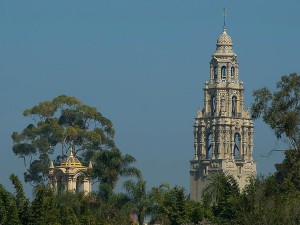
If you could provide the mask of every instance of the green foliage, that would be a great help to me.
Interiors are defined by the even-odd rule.
[[[218,197],[213,201],[211,206],[206,206],[199,202],[190,201],[183,188],[179,187],[170,188],[167,184],[152,188],[151,192],[146,192],[146,182],[141,180],[135,181],[126,181],[124,184],[127,194],[114,192],[109,184],[101,184],[98,192],[85,195],[81,193],[67,192],[57,194],[45,186],[36,186],[34,198],[31,204],[22,193],[23,188],[17,177],[12,174],[11,179],[17,189],[15,195],[11,194],[0,185],[0,224],[17,224],[74,225],[102,225],[129,224],[128,216],[132,212],[142,217],[151,211],[152,223],[157,222],[164,225],[199,224],[219,224],[246,225],[259,224],[263,225],[274,224],[299,224],[300,218],[300,192],[295,188],[291,188],[287,191],[282,188],[282,184],[278,183],[275,175],[266,177],[250,178],[249,183],[240,194],[231,177],[223,174],[215,175],[222,181],[218,183]],[[23,206],[27,207],[29,213],[21,214]],[[142,218],[138,223],[142,225]],[[207,190],[212,191],[212,187]],[[216,183],[212,181],[211,185]]]
[[[121,177],[129,177],[127,176],[141,177],[140,171],[135,167],[130,164],[137,162],[133,156],[127,154],[123,156],[120,151],[116,147],[110,151],[108,150],[103,150],[98,152],[94,154],[94,159],[95,165],[94,163],[93,169],[95,176],[93,177],[97,178],[100,183],[104,183],[110,185],[111,188],[114,188],[120,176]]]
[[[127,204],[128,200],[124,194],[117,194],[113,192],[109,185],[105,184],[100,186],[102,190],[97,193],[92,193],[89,195],[85,195],[81,193],[65,192],[58,194],[53,193],[50,189],[43,187],[38,189],[36,192],[35,198],[32,203],[32,208],[33,214],[32,219],[38,224],[77,225],[83,225],[87,224],[92,225],[105,225],[124,224],[128,221],[129,209]]]
[[[204,191],[204,197],[212,206],[212,210],[215,216],[217,216],[224,225],[227,221],[230,221],[236,218],[238,214],[235,206],[239,199],[240,191],[237,183],[233,176],[226,174],[220,172],[213,175],[210,179]]]
[[[189,222],[187,217],[186,206],[186,198],[184,188],[182,188],[175,186],[174,188],[170,190],[170,191],[166,197],[166,210],[167,210],[170,222],[174,225],[179,225],[184,223]]]
[[[24,174],[25,181],[35,185],[38,184],[46,183],[47,179],[48,167],[51,160],[55,159],[55,164],[61,163],[62,159],[68,155],[71,145],[75,145],[75,154],[80,160],[86,164],[92,160],[94,167],[93,178],[99,181],[109,183],[113,188],[120,176],[140,176],[140,171],[130,164],[135,163],[135,158],[129,155],[122,155],[120,151],[116,148],[113,138],[115,133],[111,121],[105,117],[93,107],[85,105],[79,100],[74,97],[62,95],[55,98],[51,101],[44,101],[33,107],[25,110],[23,116],[32,118],[33,122],[26,127],[21,133],[17,132],[13,132],[12,136],[13,142],[13,151],[18,157],[23,158],[27,170]]]
[[[10,178],[15,188],[15,194],[13,194],[9,193],[0,183],[0,224],[11,225],[25,225],[30,224],[31,213],[30,204],[29,200],[26,198],[23,189],[23,187],[17,176],[16,177],[13,173],[10,177]]]
[[[98,151],[104,149],[110,149],[115,146],[113,141],[114,131],[111,122],[93,107],[82,104],[79,100],[74,97],[70,97],[62,95],[55,98],[51,101],[42,102],[38,105],[24,111],[23,115],[32,118],[34,123],[27,126],[21,133],[15,132],[11,135],[14,142],[13,149],[14,153],[25,160],[30,159],[34,159],[30,164],[25,175],[25,182],[41,183],[45,182],[48,167],[50,160],[49,155],[57,156],[56,163],[60,163],[63,157],[68,154],[71,142],[74,142],[77,155],[91,151]],[[85,159],[85,154],[80,155]],[[58,152],[59,148],[61,153]]]
[[[255,98],[255,101],[251,109],[253,118],[255,119],[260,117],[261,115],[265,123],[269,125],[274,132],[277,138],[285,138],[289,143],[293,149],[300,150],[300,98],[299,100],[300,92],[300,77],[296,73],[292,73],[294,74],[286,75],[281,77],[281,81],[277,82],[276,89],[273,93],[266,87],[256,90],[252,93]]]
[[[0,224],[11,225],[21,225],[21,222],[19,218],[19,214],[18,209],[14,196],[10,193],[0,184]]]
[[[167,195],[170,191],[170,186],[166,183],[164,183],[157,187],[152,188],[151,192],[151,196],[153,203],[151,215],[152,219],[152,223],[158,222],[162,224],[170,224],[170,222],[167,214],[166,205],[166,197]]]
[[[298,206],[300,201],[300,192],[294,188],[290,188],[288,191],[282,188],[282,184],[278,183],[276,176],[272,175],[267,177],[249,178],[249,183],[240,193],[231,177],[223,174],[218,174],[211,180],[215,180],[216,176],[219,182],[215,181],[210,183],[210,185],[218,184],[217,187],[212,187],[208,188],[207,192],[214,190],[213,193],[218,193],[218,197],[213,198],[211,207],[215,217],[209,221],[216,221],[217,224],[244,225],[260,224],[265,225],[272,224],[276,225],[283,224],[299,224],[300,214],[300,210]]]
[[[199,202],[191,201],[187,200],[186,208],[188,220],[193,223],[197,224],[200,221],[213,221],[214,219],[214,217],[212,211],[209,207],[204,206],[203,204]]]
[[[206,207],[202,204],[198,202],[191,201],[185,194],[185,189],[177,186],[171,188],[166,184],[162,184],[161,186],[153,188],[151,194],[154,202],[152,212],[152,223],[158,222],[162,224],[171,225],[177,225],[189,223],[197,223],[204,220],[208,219],[212,219],[213,216],[210,209]]]
[[[44,187],[37,187],[36,192],[35,198],[32,202],[32,212],[31,223],[33,223],[37,225],[44,225],[51,224],[60,225],[59,220],[59,209],[55,207],[54,196],[54,194],[52,190],[43,188]]]
[[[288,188],[290,181],[293,186],[299,190],[300,190],[300,152],[297,150],[286,150],[285,153],[285,158],[282,163],[276,164],[275,166],[277,171],[275,174],[277,179],[280,184],[282,184],[282,188],[286,189],[290,189]]]
[[[140,179],[136,182],[129,180],[124,182],[123,186],[125,189],[127,193],[129,200],[131,211],[131,212],[136,214],[137,216],[139,225],[143,225],[145,217],[148,215],[150,215],[152,203],[150,196],[146,189],[146,182]]]
[[[97,202],[99,203],[97,207],[100,211],[99,215],[100,215],[102,221],[106,221],[106,224],[121,224],[123,223],[128,221],[128,217],[130,213],[130,208],[128,204],[129,200],[128,196],[122,193],[115,193],[110,185],[105,183],[100,185],[99,190],[97,194]],[[120,223],[120,221],[124,222]]]
[[[299,224],[300,215],[300,211],[298,206],[300,201],[300,192],[295,189],[291,190],[291,188],[288,193],[280,188],[281,184],[278,183],[276,178],[273,174],[272,176],[264,177],[252,178],[248,186],[246,187],[241,195],[239,204],[235,206],[238,209],[239,215],[236,219],[234,224],[243,224],[247,225],[260,223],[258,224]]]
[[[16,175],[12,174],[10,177],[10,179],[12,182],[15,188],[16,192],[15,196],[15,200],[18,212],[18,216],[21,223],[21,224],[25,225],[30,224],[30,220],[29,218],[31,217],[30,204],[29,200],[26,197],[24,192],[23,187],[19,179]]]

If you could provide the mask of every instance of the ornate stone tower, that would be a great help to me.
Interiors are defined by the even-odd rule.
[[[210,62],[210,73],[209,80],[205,82],[204,93],[204,108],[198,110],[194,126],[194,159],[190,161],[191,168],[190,171],[190,191],[191,199],[201,201],[203,190],[207,183],[209,178],[213,173],[222,171],[229,174],[233,175],[242,189],[246,185],[248,177],[256,174],[256,165],[253,159],[252,153],[253,149],[253,124],[249,110],[244,108],[244,87],[243,82],[239,80],[239,65],[237,59],[237,55],[234,53],[232,39],[227,33],[225,24],[223,30],[217,41],[216,50]]]
[[[88,193],[91,192],[91,178],[88,173],[88,169],[92,169],[92,165],[90,161],[89,167],[82,166],[80,162],[74,155],[74,148],[75,147],[71,146],[70,153],[69,157],[65,158],[62,163],[58,166],[54,166],[52,161],[50,165],[48,177],[49,177],[51,187],[55,190],[60,192],[61,191],[72,191]]]

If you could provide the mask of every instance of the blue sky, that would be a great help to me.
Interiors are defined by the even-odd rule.
[[[150,187],[164,182],[189,188],[189,161],[193,156],[193,124],[197,109],[203,106],[203,94],[202,89],[209,76],[209,62],[214,51],[217,38],[221,34],[223,22],[222,12],[224,5],[227,10],[227,27],[240,63],[240,79],[245,83],[245,106],[250,106],[252,101],[252,90],[266,86],[273,88],[282,75],[299,71],[300,33],[299,19],[300,2],[296,0],[281,1],[267,0],[240,1],[236,0],[93,0],[86,1],[72,0],[27,0],[2,0],[0,4],[0,72],[1,76],[0,89],[0,147],[1,151],[0,162],[0,183],[10,188],[9,175],[13,172],[22,177],[25,169],[22,160],[15,157],[11,149],[12,145],[11,135],[13,131],[21,131],[31,120],[22,116],[23,110],[45,100],[49,100],[61,94],[75,96],[87,104],[96,107],[113,122],[116,132],[116,143],[123,152],[135,156],[138,161],[137,165],[141,170]],[[258,172],[264,174],[275,171],[273,164],[282,160],[283,154],[279,152],[272,154],[268,159],[259,156],[275,148],[280,148],[283,143],[276,141],[272,131],[258,119],[255,123],[254,155],[257,162]],[[27,194],[31,192],[30,186],[26,185]]]

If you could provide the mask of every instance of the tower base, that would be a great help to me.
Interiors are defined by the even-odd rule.
[[[190,163],[190,196],[191,200],[197,201],[201,201],[203,196],[203,192],[208,184],[210,179],[215,173],[222,172],[233,176],[236,180],[241,190],[246,186],[249,181],[249,178],[256,175],[256,163],[253,161],[231,160],[191,160]]]

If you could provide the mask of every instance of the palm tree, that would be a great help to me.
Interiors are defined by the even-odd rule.
[[[212,212],[219,217],[220,223],[224,224],[224,221],[233,221],[239,219],[239,212],[240,192],[238,184],[234,177],[230,175],[222,173],[216,173],[211,178],[207,186],[204,191],[204,195],[208,201],[207,203],[212,204]]]
[[[204,198],[205,199],[206,199],[211,203],[216,203],[225,195],[231,195],[229,194],[239,193],[239,188],[237,183],[233,176],[220,172],[221,173],[216,173],[212,176],[209,179],[209,181],[203,192]]]
[[[139,225],[143,225],[144,221],[144,218],[148,215],[150,215],[150,213],[152,206],[152,202],[149,194],[146,189],[146,182],[140,179],[136,182],[129,180],[124,182],[123,186],[125,189],[128,195],[129,201],[131,205],[132,212],[136,214],[137,216],[138,221]]]
[[[113,190],[116,185],[120,177],[137,177],[137,178],[141,177],[141,172],[135,167],[132,164],[136,162],[136,159],[132,156],[127,154],[123,156],[119,149],[115,148],[111,150],[102,150],[98,152],[95,156],[93,167],[94,178],[97,178],[101,184],[108,184]]]
[[[167,212],[168,212],[166,203],[166,199],[169,192],[170,193],[171,188],[170,187],[167,183],[164,183],[157,187],[152,188],[151,193],[151,197],[153,201],[153,206],[151,212],[151,222],[154,223],[158,222],[163,225],[170,223]]]

